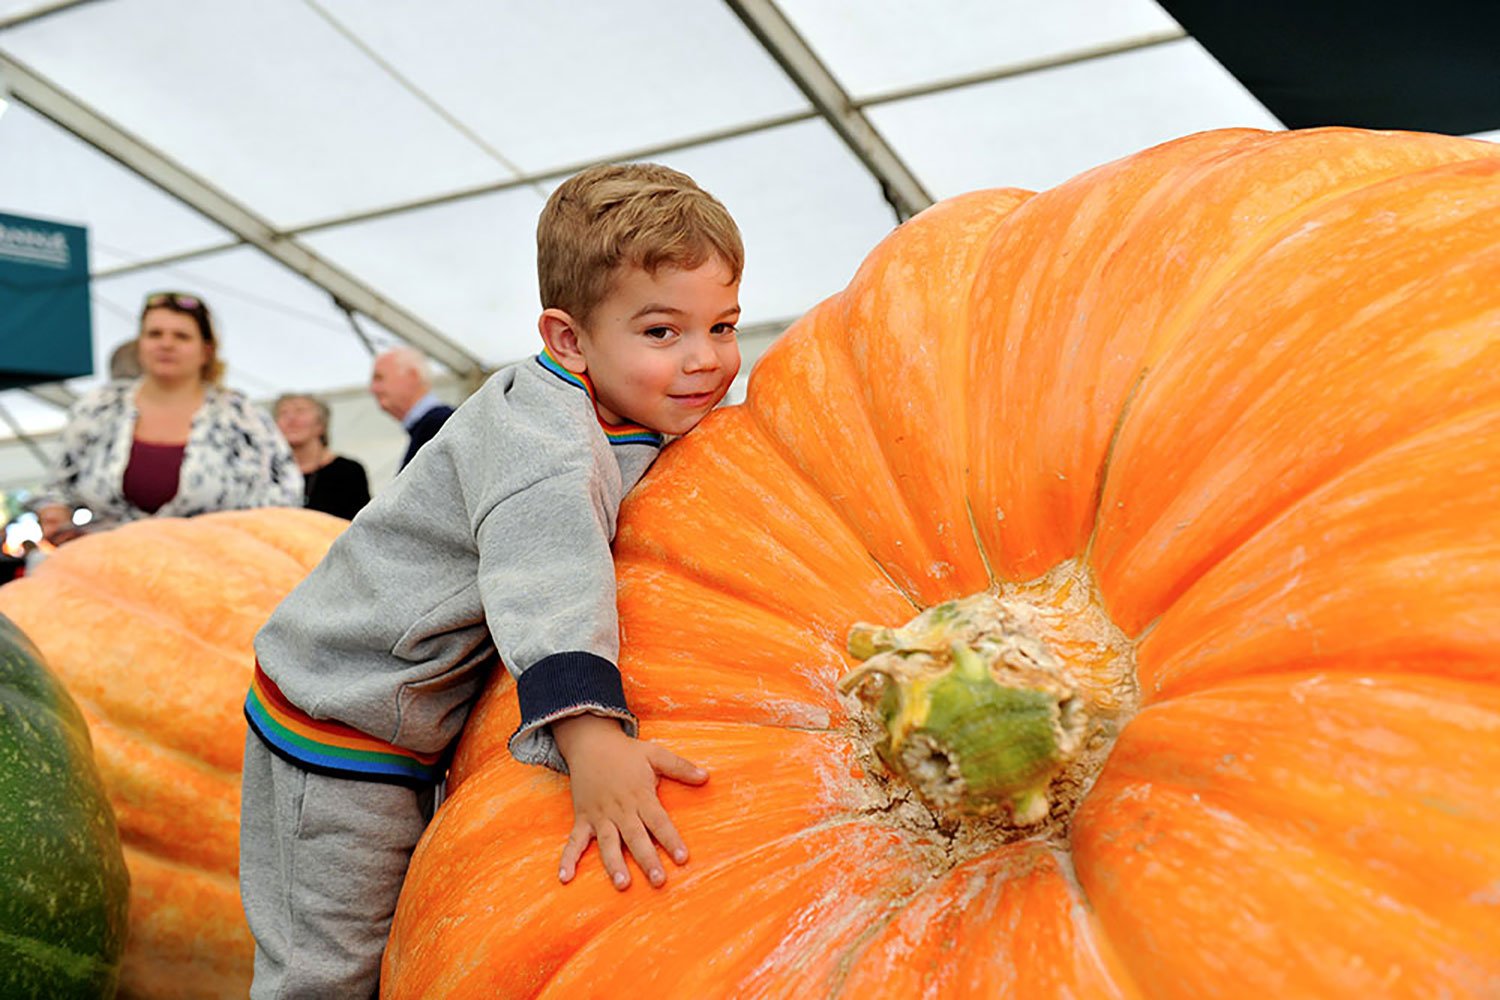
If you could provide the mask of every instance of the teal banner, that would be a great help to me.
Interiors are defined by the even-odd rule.
[[[82,227],[0,213],[0,389],[15,388],[92,374],[93,360],[87,244],[87,231]]]

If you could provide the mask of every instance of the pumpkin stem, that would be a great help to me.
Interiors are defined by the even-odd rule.
[[[1042,606],[987,591],[935,606],[899,628],[859,623],[849,631],[848,652],[862,662],[838,682],[841,692],[856,694],[877,727],[872,749],[888,769],[911,786],[933,811],[955,817],[1004,815],[1014,827],[1035,827],[1055,812],[1054,781],[1071,770],[1111,713],[1089,711],[1118,705],[1120,674],[1133,674],[1128,642],[1115,630],[1109,642],[1090,645],[1106,651],[1105,691],[1090,690],[1100,681],[1093,663],[1069,665],[1052,650],[1077,647],[1068,631],[1069,596],[1078,580],[1070,579],[1065,586],[1051,586],[1054,603]],[[1102,755],[1089,755],[1091,769],[1102,763]],[[1099,622],[1087,623],[1098,634]]]

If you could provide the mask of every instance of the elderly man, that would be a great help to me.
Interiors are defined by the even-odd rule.
[[[375,358],[370,388],[371,393],[383,410],[402,423],[409,436],[409,446],[400,464],[403,469],[422,446],[435,435],[455,409],[440,401],[432,392],[427,370],[427,359],[419,350],[408,346],[399,346],[384,351]]]

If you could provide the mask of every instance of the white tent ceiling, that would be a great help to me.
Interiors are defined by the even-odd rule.
[[[360,313],[357,324],[377,346],[414,339],[466,377],[535,351],[534,219],[551,187],[583,164],[649,157],[687,171],[724,201],[742,226],[748,251],[742,294],[746,327],[773,333],[843,283],[898,216],[882,187],[902,209],[983,186],[1049,187],[1092,165],[1194,130],[1235,125],[1280,126],[1151,0],[200,0],[97,0],[73,3],[0,1],[0,71],[12,93],[0,126],[0,211],[84,224],[90,235],[96,372],[129,337],[144,293],[165,288],[196,290],[215,308],[231,383],[264,400],[282,391],[316,391],[336,398],[334,445],[370,463],[377,483],[392,471],[401,431],[363,398],[371,355],[329,289]],[[0,392],[0,489],[36,486],[67,400],[103,375],[33,391]]]

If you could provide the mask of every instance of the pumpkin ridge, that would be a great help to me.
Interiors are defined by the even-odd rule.
[[[44,650],[52,659],[64,665],[57,671],[66,682],[69,690],[92,724],[94,718],[109,718],[116,728],[152,742],[175,739],[178,731],[170,727],[163,732],[147,726],[157,721],[155,703],[143,705],[135,698],[139,690],[113,684],[105,680],[78,676],[67,668],[76,666],[72,658]],[[145,620],[173,630],[174,634],[185,644],[205,651],[208,658],[219,660],[237,658],[245,653],[243,649],[209,642],[197,634],[175,628],[181,624],[153,605],[140,603],[84,585],[85,577],[79,573],[59,570],[51,575],[47,586],[55,590],[59,582],[65,588],[85,593],[97,605],[106,604],[138,620]],[[221,777],[234,778],[238,770],[205,760],[201,764],[213,768]],[[180,744],[163,744],[161,748],[190,757],[193,751]],[[247,664],[243,682],[248,690],[250,672]],[[17,588],[23,587],[28,580],[24,578],[11,585]],[[98,697],[90,697],[91,691],[98,691]]]
[[[1414,956],[1451,958],[1455,976],[1464,976],[1463,964],[1469,966],[1467,978],[1474,986],[1488,978],[1475,956],[1493,953],[1493,929],[1471,920],[1468,927],[1461,927],[1446,914],[1434,912],[1415,896],[1410,883],[1404,887],[1391,874],[1374,865],[1363,865],[1311,830],[1300,827],[1296,818],[1267,815],[1249,804],[1211,790],[1187,791],[1153,781],[1119,782],[1125,795],[1134,787],[1149,786],[1152,801],[1204,817],[1199,829],[1174,830],[1164,837],[1149,828],[1138,842],[1137,850],[1160,856],[1163,867],[1173,865],[1173,848],[1192,836],[1220,837],[1225,845],[1218,854],[1225,870],[1232,870],[1230,858],[1246,852],[1248,843],[1288,884],[1301,887],[1287,893],[1323,900],[1325,917],[1334,909],[1368,918],[1380,912],[1381,929],[1392,945],[1405,944],[1406,956],[1395,954],[1380,956],[1397,966]],[[1160,984],[1161,966],[1152,964],[1152,949],[1121,947],[1116,952],[1139,983]],[[1098,915],[1110,941],[1131,941],[1132,935],[1120,931],[1131,919],[1112,899]],[[1321,952],[1315,938],[1296,950],[1283,949],[1281,953],[1337,968],[1342,963]],[[1087,846],[1074,859],[1084,880],[1102,888],[1091,876],[1094,869],[1111,867],[1106,861],[1098,864]],[[1080,813],[1081,836],[1092,839],[1094,827],[1104,828],[1108,822]],[[1412,882],[1420,883],[1420,875],[1409,873]],[[1350,900],[1365,900],[1364,906],[1353,906]],[[1347,995],[1316,991],[1308,995]],[[1223,879],[1222,874],[1213,873],[1209,880]],[[1488,977],[1496,973],[1492,958]]]
[[[1195,580],[1245,542],[1248,530],[1283,508],[1283,499],[1317,486],[1407,426],[1427,425],[1486,390],[1471,374],[1482,365],[1441,360],[1432,349],[1457,331],[1484,345],[1483,361],[1491,366],[1500,353],[1485,324],[1496,306],[1491,277],[1500,231],[1500,158],[1452,163],[1351,192],[1266,251],[1257,267],[1220,289],[1220,310],[1202,320],[1202,341],[1223,347],[1214,359],[1189,349],[1164,354],[1120,440],[1134,461],[1118,467],[1107,484],[1095,565],[1112,608],[1125,626],[1166,611]],[[1421,238],[1433,261],[1411,253],[1386,257],[1386,282],[1351,289],[1335,314],[1331,298],[1318,295],[1331,279],[1325,275],[1290,288],[1274,309],[1255,311],[1256,294],[1271,280],[1297,281],[1305,255],[1353,245],[1367,261],[1377,246],[1391,246],[1380,206],[1396,206],[1413,239]],[[1337,443],[1314,449],[1299,398],[1284,388],[1299,385],[1309,394],[1325,384],[1351,415],[1332,427]],[[1257,466],[1275,489],[1251,490],[1246,467],[1228,459],[1254,444],[1262,449]],[[1301,324],[1281,322],[1285,336],[1271,344],[1254,339],[1263,327],[1283,319],[1292,308],[1326,310]],[[1358,408],[1372,385],[1390,391],[1404,380],[1408,390],[1384,409]],[[1182,397],[1208,403],[1201,393],[1209,385],[1222,394],[1190,426]],[[1353,353],[1343,364],[1344,378],[1310,382],[1314,374],[1327,371],[1334,347]],[[1299,366],[1289,352],[1311,348],[1314,336],[1326,352]],[[1177,449],[1174,463],[1158,467],[1168,438]],[[1414,384],[1413,365],[1420,360],[1422,381]],[[1357,379],[1368,388],[1363,394],[1353,391]]]
[[[237,783],[241,772],[239,768],[224,766],[198,756],[191,751],[178,746],[160,743],[161,733],[155,729],[147,728],[138,723],[126,723],[94,711],[91,707],[86,713],[91,732],[103,724],[124,735],[149,743],[155,743],[155,749],[168,756],[173,762],[213,780],[227,780]],[[249,676],[247,672],[246,685],[248,690]],[[104,719],[108,719],[108,723],[100,723]]]
[[[1312,490],[1242,541],[1238,549],[1226,556],[1222,570],[1218,565],[1190,585],[1153,625],[1161,622],[1180,604],[1190,613],[1203,588],[1218,587],[1217,576],[1234,569],[1234,561],[1254,557],[1263,545],[1338,500],[1346,504],[1367,494],[1354,488],[1379,479],[1381,471],[1427,453],[1441,455],[1466,440],[1491,438],[1500,433],[1500,401],[1487,401],[1441,419],[1362,458]],[[1309,669],[1347,671],[1369,669],[1372,656],[1402,664],[1405,669],[1437,676],[1481,679],[1492,655],[1483,649],[1446,648],[1421,652],[1377,653],[1357,646],[1332,659],[1313,648],[1289,659],[1270,661],[1261,656],[1253,673],[1181,669],[1184,659],[1190,666],[1203,658],[1205,635],[1210,643],[1217,630],[1211,630],[1196,638],[1169,643],[1167,653],[1156,653],[1157,642],[1141,635],[1140,673],[1146,702],[1154,703],[1266,674],[1278,674]],[[1475,499],[1482,505],[1488,496],[1500,496],[1500,464],[1493,459],[1478,475],[1469,470],[1465,486],[1471,496],[1477,488],[1488,491]],[[1312,553],[1314,565],[1338,559],[1338,529],[1345,521],[1332,521],[1324,536],[1334,548]],[[1409,479],[1391,490],[1396,497],[1414,492],[1415,483]],[[1500,537],[1480,537],[1473,543],[1496,548]],[[1468,662],[1478,667],[1471,676],[1459,675],[1456,670]],[[1224,597],[1212,602],[1213,589],[1208,590],[1211,610],[1224,606]],[[1366,509],[1369,499],[1360,502],[1360,509]],[[1491,671],[1500,676],[1500,666]]]
[[[1257,701],[1317,702],[1321,714],[1357,715],[1364,704],[1349,692],[1354,691],[1383,709],[1386,703],[1399,701],[1409,713],[1462,732],[1446,741],[1482,751],[1500,739],[1500,700],[1492,684],[1414,674],[1389,668],[1330,677],[1327,671],[1307,670],[1285,674],[1259,674],[1208,690],[1197,691],[1143,708],[1131,736],[1131,753],[1119,755],[1111,766],[1111,780],[1147,783],[1185,795],[1208,794],[1268,816],[1267,810],[1283,806],[1284,787],[1233,772],[1243,755],[1251,755],[1282,737],[1287,726],[1274,719],[1251,721],[1252,732],[1236,741],[1231,733],[1204,741],[1190,753],[1176,751],[1190,766],[1166,773],[1162,759],[1148,749],[1170,741],[1170,737],[1195,725],[1206,732],[1226,721],[1225,713],[1214,709],[1241,698]],[[1357,733],[1351,724],[1316,734],[1321,748],[1351,742],[1368,756],[1371,747],[1359,743],[1360,736],[1370,737],[1376,745],[1393,735],[1368,711],[1360,720],[1364,729]],[[1468,825],[1480,832],[1487,803],[1480,801],[1466,812],[1453,802],[1433,809],[1450,827]],[[1337,812],[1338,796],[1302,793],[1296,814],[1299,821],[1318,821],[1320,804],[1325,815]],[[1375,800],[1387,792],[1367,776],[1361,780],[1325,779],[1348,793]],[[1456,871],[1474,872],[1473,858],[1450,859],[1448,866]],[[1442,863],[1427,852],[1428,875]],[[1412,732],[1396,734],[1410,738],[1420,736],[1421,724],[1411,724]],[[1230,759],[1212,758],[1227,746]],[[1423,832],[1429,832],[1433,817],[1426,817]],[[1236,730],[1248,724],[1236,717]]]
[[[151,621],[159,624],[176,625],[170,614],[158,605],[145,600],[137,593],[102,592],[97,585],[97,578],[88,573],[73,569],[70,563],[51,569],[49,575],[60,580],[66,579],[73,589],[86,594],[91,602],[108,604],[134,619]],[[196,632],[182,632],[197,646],[216,655],[232,658],[246,652],[241,644],[212,642]],[[249,676],[247,672],[246,683],[248,688]]]
[[[1473,158],[1439,162],[1412,169],[1407,163],[1365,173],[1295,203],[1260,227],[1256,234],[1238,243],[1197,281],[1187,297],[1175,304],[1167,320],[1142,347],[1140,370],[1124,398],[1110,434],[1096,480],[1091,525],[1083,556],[1090,561],[1106,511],[1103,503],[1116,447],[1130,414],[1131,404],[1157,365],[1152,362],[1192,328],[1249,261],[1259,257],[1305,223],[1307,218],[1381,185],[1490,158],[1497,155],[1480,147],[1473,150]],[[1205,184],[1220,170],[1232,170],[1241,159],[1252,160],[1264,150],[1263,144],[1253,143],[1221,150],[1194,180]],[[1332,127],[1289,134],[1287,143],[1308,143],[1324,135],[1343,133],[1343,129]],[[1162,197],[1173,197],[1171,193],[1162,192]],[[1167,604],[1156,617],[1166,612]]]
[[[831,332],[845,340],[878,445],[895,477],[892,484],[913,518],[915,531],[935,550],[936,562],[911,566],[926,588],[920,606],[938,603],[952,592],[966,592],[994,584],[994,577],[972,525],[973,516],[964,485],[969,443],[967,340],[968,303],[966,297],[946,295],[946,289],[963,289],[972,281],[999,226],[1036,193],[1015,188],[989,188],[935,203],[886,235],[859,266],[841,296],[842,316]]]
[[[268,530],[257,510],[229,510],[196,516],[193,522],[231,531],[245,544],[254,541],[283,556],[289,561],[291,572],[299,578],[304,575],[309,562],[316,562],[326,548],[329,529],[343,530],[334,516],[307,508],[278,508],[282,513],[282,521],[275,530]]]
[[[642,728],[642,738],[649,738],[644,731],[648,723],[660,721],[689,724],[718,724],[824,735],[835,734],[845,731],[846,723],[841,719],[834,719],[835,713],[830,711],[830,723],[825,726],[749,718],[734,718],[724,714],[714,717],[674,711],[675,712],[638,713]],[[733,708],[734,702],[723,701],[704,706],[722,713]],[[631,692],[627,683],[627,695]]]
[[[762,838],[738,850],[708,854],[695,845],[693,858],[687,868],[673,871],[665,889],[659,892],[648,889],[639,896],[636,889],[619,898],[612,889],[606,889],[607,897],[602,910],[589,918],[588,928],[584,931],[571,930],[552,940],[546,951],[546,962],[550,967],[550,972],[544,973],[533,985],[530,978],[526,979],[526,997],[543,993],[550,981],[564,974],[569,962],[582,950],[589,938],[596,936],[619,922],[632,918],[641,909],[652,909],[667,905],[667,894],[690,894],[702,878],[716,872],[719,876],[744,870],[747,857],[772,850],[790,838],[804,838],[822,831],[861,823],[861,813],[834,813],[813,823],[806,823],[769,838]],[[413,859],[413,871],[419,871],[429,863],[428,847],[434,840],[436,831],[449,822],[465,825],[465,820],[459,819],[466,810],[482,810],[483,794],[492,783],[504,787],[506,793],[516,793],[516,771],[524,766],[505,761],[504,765],[485,769],[471,777],[471,785],[465,783],[466,792],[461,792],[449,801],[464,800],[457,810],[441,810]],[[546,912],[543,901],[528,899],[513,919],[520,925],[530,924],[535,919],[543,919]],[[715,722],[705,725],[715,732],[738,736],[741,725]],[[691,817],[672,807],[672,812],[691,844]],[[791,768],[785,768],[782,779],[799,785],[805,780]],[[683,727],[678,727],[673,719],[668,738],[680,739]],[[451,855],[456,846],[450,843],[434,851]],[[825,733],[815,733],[830,745],[837,745],[838,741]],[[556,786],[564,799],[567,793],[559,777]],[[559,945],[559,939],[577,943],[569,948]],[[696,790],[682,790],[686,796],[697,796]],[[565,821],[558,817],[561,828],[558,837],[565,831]],[[393,934],[399,934],[401,923],[400,919]],[[558,891],[575,892],[576,887]],[[581,903],[586,910],[593,903]],[[550,842],[546,849],[549,853],[553,846]],[[866,829],[871,823],[863,823]]]
[[[1149,699],[1143,691],[1142,709],[1232,688],[1237,684],[1257,677],[1278,678],[1367,675],[1376,676],[1399,669],[1408,676],[1419,676],[1435,680],[1461,680],[1480,688],[1500,677],[1500,665],[1479,655],[1462,662],[1492,669],[1487,673],[1480,670],[1468,675],[1454,675],[1455,658],[1448,655],[1431,654],[1426,656],[1399,655],[1372,662],[1370,657],[1349,657],[1337,660],[1307,655],[1282,661],[1271,667],[1259,666],[1251,673],[1207,677],[1201,680],[1187,679],[1175,681],[1169,686],[1150,693]]]
[[[831,831],[849,826],[855,838],[861,833],[911,854],[921,847],[891,829],[854,818],[825,821],[760,844],[738,856],[738,866],[716,865],[693,874],[691,886],[697,893],[690,892],[686,879],[677,887],[680,897],[662,896],[642,909],[622,913],[556,966],[533,995],[544,998],[578,996],[578,984],[568,982],[580,976],[573,966],[581,958],[585,965],[595,964],[594,956],[610,947],[612,934],[629,934],[633,924],[669,910],[681,896],[700,894],[733,877],[735,872],[755,868],[751,859],[785,853],[789,846],[808,844],[813,852],[794,861],[795,866],[815,871],[822,866],[816,862],[837,860],[832,849],[816,843]],[[853,897],[854,904],[847,912],[837,913],[837,924],[826,921],[824,913],[804,914],[793,928],[815,937],[819,931],[833,927],[834,936],[857,920],[861,927],[871,922],[872,913],[898,908],[919,889],[924,880],[912,873],[894,869],[905,876],[905,886],[881,881],[879,899],[861,894]],[[791,970],[797,963],[780,963],[774,953],[757,961],[743,960],[745,980]],[[886,866],[884,854],[861,857],[859,864],[844,867],[846,877],[853,867],[856,880],[861,867]],[[752,885],[778,881],[778,872],[756,869],[757,877]],[[771,996],[759,990],[750,990],[742,980],[740,996]],[[805,898],[802,907],[816,912],[818,899]],[[813,961],[822,957],[822,949],[810,949],[806,953]],[[849,949],[842,946],[838,953],[842,959]],[[858,931],[857,939],[863,940],[863,931]]]
[[[879,457],[885,480],[895,485],[893,492],[907,521],[916,529],[921,520],[897,473],[875,417],[874,402],[869,393],[869,381],[863,378],[853,356],[851,339],[847,337],[831,338],[830,348],[837,352],[847,371],[854,373],[858,390],[855,394],[874,451]],[[866,544],[867,553],[893,585],[918,609],[926,606],[916,589],[921,580],[913,580],[911,586],[902,586],[897,575]],[[923,548],[918,564],[927,565],[941,561],[941,554],[933,550],[922,532],[915,530],[913,539]],[[847,316],[853,310],[846,291],[836,297],[840,315],[840,329],[847,329]],[[843,517],[844,504],[834,505],[830,502],[863,545],[864,540],[853,524]]]
[[[692,581],[697,585],[731,600],[751,607],[796,628],[806,628],[805,623],[793,619],[783,610],[766,601],[732,588],[722,581],[699,575]],[[637,549],[619,561],[642,566],[661,572],[665,576],[675,575],[673,564],[657,553]],[[839,649],[839,645],[831,640],[822,639],[830,648]]]
[[[1145,783],[1122,783],[1085,805],[1074,840],[1079,876],[1088,887],[1102,928],[1123,965],[1149,996],[1224,997],[1222,973],[1190,954],[1200,948],[1274,971],[1271,982],[1297,982],[1296,996],[1321,997],[1392,996],[1386,974],[1402,969],[1425,970],[1477,955],[1493,954],[1493,933],[1465,956],[1440,919],[1380,892],[1370,870],[1362,870],[1341,852],[1288,824],[1260,823],[1197,796]],[[1230,894],[1238,903],[1227,922],[1205,922],[1204,913],[1221,913],[1210,902]],[[1295,936],[1271,937],[1256,932],[1272,917],[1299,930]],[[1482,980],[1453,969],[1441,982],[1452,987],[1475,987]],[[1194,949],[1181,949],[1182,935],[1186,927],[1199,927]],[[1379,954],[1359,951],[1359,944],[1373,937],[1383,945]]]
[[[1143,170],[1101,169],[1095,180],[1127,199],[1089,220],[1074,209],[1090,205],[1075,192],[1087,174],[1034,198],[1016,210],[998,232],[989,264],[1001,281],[979,280],[971,291],[977,316],[989,323],[971,330],[971,354],[1016,351],[1023,373],[1012,378],[997,361],[988,365],[996,387],[972,393],[993,410],[1013,405],[1030,435],[1047,426],[1075,427],[1057,438],[1058,459],[1015,445],[998,446],[993,457],[971,454],[970,490],[1004,508],[1008,525],[990,525],[987,502],[979,504],[981,531],[995,543],[991,561],[1007,576],[1026,579],[1081,550],[1100,511],[1089,489],[1098,487],[1098,463],[1119,415],[1119,400],[1143,367],[1152,367],[1183,338],[1164,344],[1160,327],[1192,320],[1183,304],[1192,294],[1209,294],[1206,279],[1223,282],[1226,254],[1245,252],[1246,233],[1265,240],[1260,216],[1295,203],[1326,171],[1371,171],[1373,155],[1397,164],[1384,170],[1387,179],[1412,170],[1412,160],[1485,156],[1485,144],[1446,137],[1365,137],[1353,130],[1329,129],[1310,141],[1295,133],[1260,133],[1185,163],[1171,160],[1176,142],[1153,148]],[[1197,248],[1191,269],[1159,264],[1192,247],[1211,223],[1212,244]],[[1040,251],[1052,255],[1053,265],[1024,269],[1006,259]],[[1167,299],[1119,296],[1124,284],[1169,289]],[[1101,323],[1085,323],[1059,303],[1074,300],[1100,311]],[[1320,144],[1334,160],[1330,166],[1309,164],[1305,157]],[[1273,163],[1275,183],[1260,189],[1256,164]],[[1079,484],[1078,490],[1049,486],[1054,470]],[[1056,521],[1055,529],[1038,534],[1028,526],[1037,521]],[[1070,411],[1075,393],[1087,401],[1084,417]],[[1177,273],[1190,274],[1191,282],[1174,284]],[[1004,487],[1010,495],[989,497],[993,489]],[[1050,223],[1037,222],[1050,210],[1056,215]],[[1058,298],[1059,283],[1074,294]],[[1217,179],[1227,191],[1207,187]],[[1291,145],[1299,156],[1280,151]]]
[[[1410,447],[1412,443],[1446,427],[1480,420],[1495,408],[1494,403],[1478,402],[1456,412],[1432,412],[1425,421],[1417,417],[1403,427],[1403,435],[1386,440],[1372,451],[1350,457],[1346,463],[1329,467],[1324,480],[1306,483],[1304,489],[1283,494],[1287,502],[1265,508],[1265,517],[1248,520],[1234,540],[1179,588],[1175,596],[1131,636],[1142,646],[1156,626],[1199,581],[1241,549],[1272,533],[1306,505],[1312,504],[1326,494],[1335,491],[1339,483],[1384,460],[1386,456]],[[1102,518],[1102,509],[1096,519],[1084,560],[1092,565],[1092,546]],[[1149,700],[1153,702],[1167,696],[1163,688],[1152,691]],[[1201,688],[1174,688],[1173,693],[1184,693]],[[1500,257],[1499,249],[1492,256]],[[1500,272],[1499,258],[1496,272]]]
[[[842,643],[850,609],[876,597],[882,603],[911,607],[909,598],[893,585],[831,500],[794,467],[787,466],[749,410],[738,406],[717,411],[704,421],[703,430],[719,429],[718,436],[693,434],[669,447],[623,504],[614,549],[617,562],[648,554],[696,580],[711,578],[763,594],[786,614],[807,611],[809,594],[841,594],[836,611],[825,601],[814,606],[812,630],[830,642]],[[678,490],[700,497],[704,466],[713,469],[718,516],[685,524],[674,498]],[[780,589],[762,586],[741,551],[725,552],[726,539],[746,542],[753,553],[774,560],[768,567],[786,582]],[[654,531],[652,524],[675,524],[673,532]],[[746,517],[763,519],[754,529]],[[784,469],[797,474],[775,475]],[[716,554],[705,563],[705,552]]]
[[[1147,1000],[1116,957],[1094,912],[1073,878],[1065,851],[1033,841],[1010,844],[972,860],[922,887],[888,926],[888,930],[856,958],[852,985],[845,982],[842,997],[936,997],[1087,998],[1094,1000]]]
[[[1254,235],[1246,238],[1216,262],[1172,312],[1168,321],[1147,342],[1144,357],[1153,357],[1168,349],[1217,297],[1220,291],[1243,270],[1247,261],[1260,255],[1302,226],[1309,216],[1321,213],[1344,199],[1363,194],[1372,188],[1500,154],[1485,151],[1477,142],[1473,158],[1443,161],[1418,167],[1405,163],[1357,175],[1346,181],[1299,200],[1275,217],[1263,223]],[[1344,132],[1337,127],[1290,133],[1287,145],[1310,143],[1325,135]],[[1225,153],[1225,163],[1216,165],[1228,170],[1238,159],[1253,159],[1262,149],[1236,148]],[[1210,167],[1205,173],[1204,183],[1217,171]]]
[[[1021,204],[992,232],[966,299],[966,347],[970,405],[1013,414],[996,437],[1041,440],[1063,450],[1102,451],[1109,434],[1077,419],[1070,401],[1081,391],[1092,401],[1087,411],[1119,419],[1113,386],[1121,380],[1126,387],[1139,376],[1140,357],[1121,366],[1132,373],[1126,379],[1112,372],[1105,359],[1124,350],[1123,340],[1130,339],[1129,354],[1143,354],[1138,338],[1114,338],[1110,351],[1101,350],[1097,324],[1081,324],[1076,317],[1079,292],[1096,292],[1110,273],[1109,263],[1133,244],[1126,238],[1163,213],[1159,208],[1179,184],[1190,181],[1202,158],[1221,156],[1228,150],[1267,145],[1268,133],[1247,129],[1203,133],[1164,143],[1131,157],[1097,167]],[[970,428],[963,488],[971,499],[1006,500],[1005,509],[994,508],[1001,527],[987,528],[989,515],[975,522],[982,539],[989,536],[992,579],[1016,581],[1038,577],[1058,562],[1076,556],[1087,540],[1091,515],[1061,508],[1041,490],[1016,489],[1011,475],[1019,467],[1034,475],[1067,480],[1061,469],[1024,447],[978,440]],[[1059,285],[1072,286],[1067,317],[1061,315],[1060,297],[1050,292]],[[1094,356],[1082,388],[1078,383],[1079,354]],[[1098,459],[1075,471],[1078,483],[1099,473]],[[1056,521],[1056,531],[1035,533],[1038,525]],[[1005,357],[1014,362],[985,368],[985,361]],[[1056,400],[1067,401],[1061,413]]]
[[[846,516],[843,506],[835,503],[827,497],[822,488],[799,463],[791,457],[790,450],[765,427],[755,410],[751,409],[752,422],[758,432],[776,451],[788,469],[800,478],[810,492],[821,498],[839,522],[859,544],[861,550],[884,579],[891,585],[892,589],[911,605],[913,609],[920,611],[923,606],[917,596],[907,587],[902,585],[862,539],[856,525]]]
[[[835,964],[828,986],[828,1000],[838,1000],[844,996],[846,986],[866,948],[899,918],[908,908],[930,888],[930,883],[911,885],[905,893],[893,895],[885,906],[842,951]]]
[[[1151,366],[1143,365],[1126,393],[1111,431],[1096,474],[1094,494],[1092,499],[1093,513],[1087,538],[1078,560],[1096,571],[1093,558],[1094,548],[1104,521],[1104,497],[1120,438],[1138,393],[1152,370]],[[1139,642],[1149,630],[1156,619],[1151,619],[1132,636]]]

